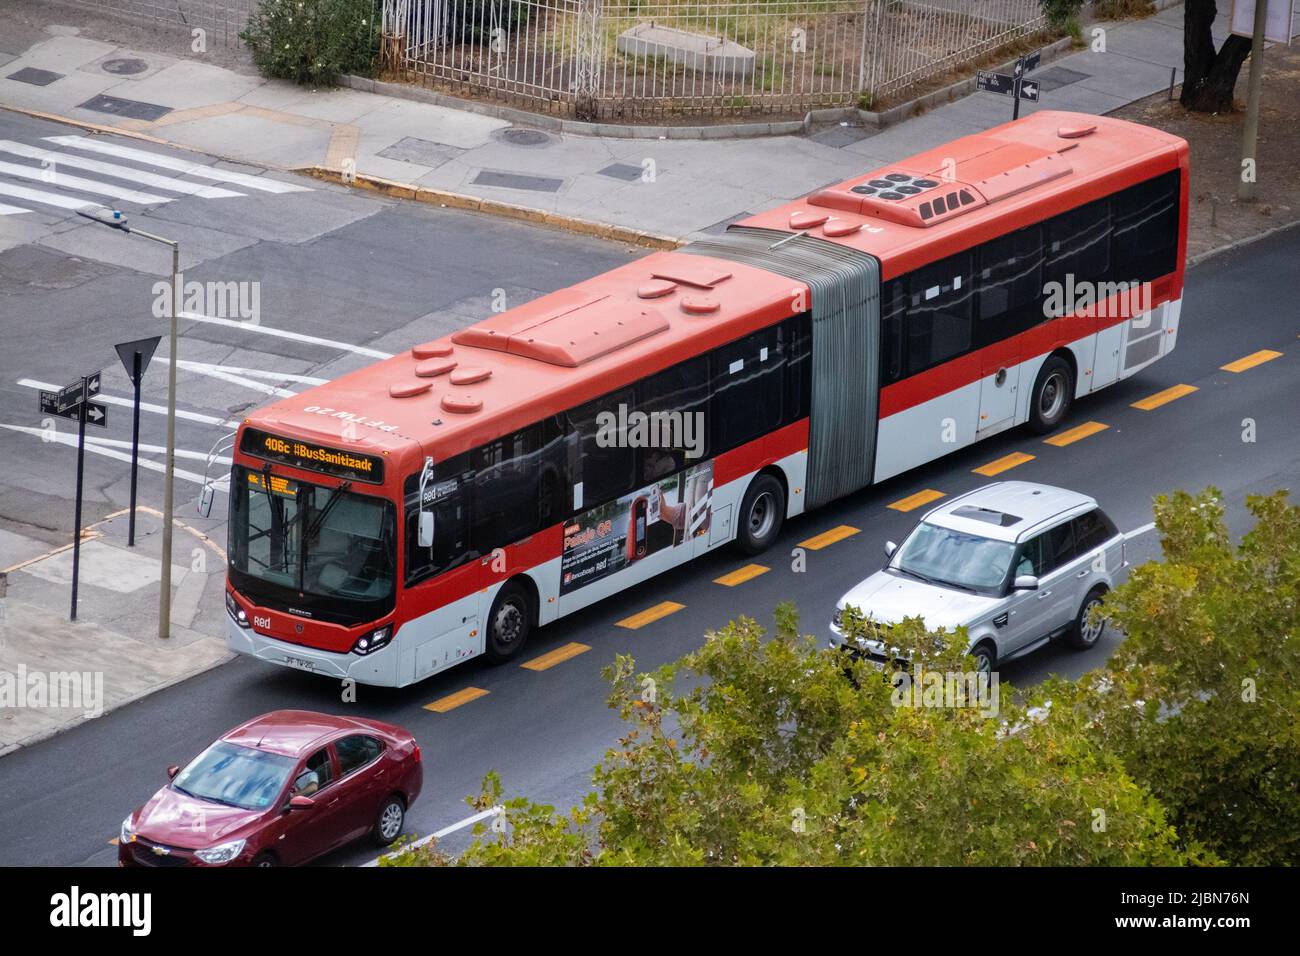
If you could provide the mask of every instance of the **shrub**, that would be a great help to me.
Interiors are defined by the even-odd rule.
[[[250,47],[255,63],[264,75],[310,85],[333,85],[341,73],[370,73],[378,50],[379,33],[374,0],[264,0],[240,36]]]
[[[1059,32],[1066,32],[1069,23],[1072,19],[1077,22],[1084,0],[1040,0],[1040,8],[1047,19],[1049,26]]]

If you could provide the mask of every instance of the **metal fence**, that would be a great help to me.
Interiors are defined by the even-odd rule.
[[[669,116],[765,113],[798,114],[811,108],[857,105],[873,107],[1043,28],[1045,22],[1036,0],[566,0],[383,0],[386,67],[436,88],[500,99],[531,109],[594,120],[633,121]]]
[[[205,31],[207,41],[231,45],[240,43],[239,34],[245,27],[253,12],[260,4],[262,0],[59,0],[62,3],[138,22],[152,22],[192,29],[198,28]]]

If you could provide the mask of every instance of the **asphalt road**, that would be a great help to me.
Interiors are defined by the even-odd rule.
[[[1149,523],[1154,493],[1215,484],[1224,491],[1234,531],[1245,530],[1244,495],[1295,486],[1300,473],[1300,377],[1296,373],[1300,316],[1291,280],[1300,256],[1300,232],[1292,231],[1203,264],[1189,273],[1178,349],[1146,372],[1077,404],[1067,427],[1093,420],[1108,428],[1060,448],[1018,429],[788,523],[778,546],[755,560],[770,570],[731,589],[713,580],[751,561],[717,552],[538,632],[521,660],[579,641],[592,649],[542,672],[471,662],[402,691],[362,688],[356,704],[343,704],[336,683],[240,659],[0,760],[0,864],[112,864],[118,823],[165,781],[164,766],[189,759],[214,737],[252,714],[287,707],[353,712],[403,723],[417,735],[425,757],[425,792],[408,817],[411,831],[428,834],[470,814],[464,802],[489,770],[499,771],[507,791],[568,807],[587,787],[590,772],[621,727],[606,705],[601,670],[618,653],[632,653],[648,669],[699,645],[705,632],[742,613],[766,622],[778,601],[795,600],[810,631],[821,635],[835,598],[882,564],[884,541],[901,539],[924,510],[904,514],[887,506],[925,488],[956,495],[988,481],[971,470],[1017,450],[1036,457],[1001,477],[1058,483],[1096,496],[1124,531]],[[272,196],[221,221],[243,199],[181,200],[149,218],[264,237],[201,263],[203,277],[263,276],[263,324],[390,352],[481,314],[493,287],[526,297],[625,260],[628,250],[491,220],[345,194],[310,183],[314,192]],[[139,296],[140,275],[96,265],[97,273],[73,288],[32,288],[20,296],[32,319],[1,358],[0,421],[30,420],[31,390],[12,383],[22,376],[62,381],[71,366],[99,360],[111,343],[146,333],[152,324],[115,305],[125,294]],[[366,358],[255,332],[187,325],[182,355],[208,344],[212,362],[328,378]],[[66,488],[51,476],[67,463],[68,452],[0,429],[0,455],[21,470],[0,494],[0,516],[25,503],[65,509]],[[1082,653],[1055,646],[1003,668],[1002,679],[1023,686],[1053,672],[1075,675],[1102,664],[1120,638],[1110,630],[1096,648]],[[228,398],[256,405],[247,388],[195,374],[184,379],[187,407],[210,415]],[[792,571],[790,553],[801,541],[843,524],[859,531],[809,556],[805,572]],[[617,627],[617,621],[664,601],[682,603],[683,609],[637,630]],[[1149,412],[1130,404],[1179,383],[1198,390]],[[444,714],[424,706],[470,686],[489,692]],[[1236,374],[1219,367],[1265,348],[1283,355]],[[215,437],[216,427],[189,423],[179,445],[196,448]],[[24,244],[0,255],[0,282],[13,281],[12,255],[49,256]],[[358,845],[333,855],[326,863],[355,865],[374,856],[372,849]],[[1138,561],[1159,554],[1154,534],[1145,534],[1129,548]],[[62,352],[49,348],[53,332],[78,335]],[[1254,421],[1255,442],[1241,440],[1246,418]],[[461,831],[443,844],[454,851],[469,838]],[[104,315],[89,328],[69,316]],[[304,221],[319,232],[302,241]]]

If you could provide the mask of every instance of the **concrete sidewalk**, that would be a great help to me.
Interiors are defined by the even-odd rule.
[[[316,91],[203,62],[122,48],[74,33],[77,28],[49,26],[46,35],[25,48],[0,55],[0,103],[147,135],[232,160],[285,169],[323,166],[678,238],[720,231],[727,223],[951,139],[1007,121],[1012,105],[1008,97],[978,92],[882,130],[838,125],[809,136],[781,136],[752,139],[622,139],[526,130],[478,113],[347,89]],[[1172,69],[1181,80],[1183,9],[1179,4],[1143,20],[1104,24],[1105,52],[1086,50],[1060,58],[1034,72],[1043,89],[1040,102],[1023,104],[1023,113],[1046,108],[1103,114],[1169,86]],[[132,75],[105,72],[105,63],[140,60]],[[64,7],[48,7],[51,19],[76,16]],[[1226,34],[1227,4],[1215,28],[1218,40]],[[1083,34],[1091,42],[1093,24]]]
[[[223,638],[225,556],[219,543],[224,540],[224,527],[213,525],[206,530],[179,523],[174,533],[172,631],[167,641],[157,637],[157,620],[161,523],[158,513],[142,508],[137,515],[136,546],[127,548],[127,516],[121,512],[84,529],[80,557],[78,622],[68,620],[73,553],[70,544],[58,547],[8,531],[0,532],[0,544],[8,567],[0,572],[0,755],[33,743],[208,669],[229,657]]]

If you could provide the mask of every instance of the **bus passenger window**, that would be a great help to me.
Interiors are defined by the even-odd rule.
[[[1179,171],[1175,170],[1122,191],[1112,198],[1114,224],[1111,257],[1115,265],[1113,280],[1147,282],[1175,271],[1179,229]]]
[[[640,483],[644,485],[684,468],[707,456],[707,408],[709,396],[709,365],[707,356],[699,356],[674,365],[643,380],[636,386],[639,399],[637,410],[657,421],[649,437],[655,440],[641,449]]]
[[[979,278],[977,348],[1004,340],[1038,324],[1043,318],[1040,303],[1042,288],[1042,250],[1038,226],[1032,226],[988,241],[976,249]]]
[[[906,321],[907,343],[907,372],[912,375],[968,352],[972,344],[973,284],[971,270],[971,254],[964,252],[916,270],[908,276],[908,303]]]
[[[577,437],[574,447],[575,456],[570,463],[572,485],[582,484],[582,509],[587,509],[631,491],[636,485],[636,450],[629,447],[621,426],[627,421],[626,414],[636,408],[633,388],[623,388],[574,409],[569,416]]]

